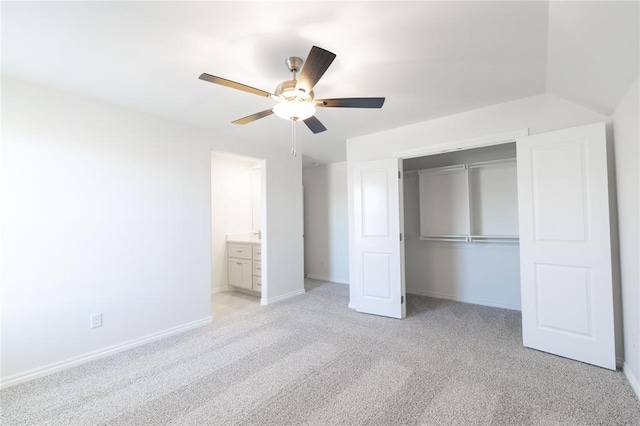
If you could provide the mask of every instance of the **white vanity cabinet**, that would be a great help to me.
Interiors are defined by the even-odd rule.
[[[259,243],[250,243],[228,242],[228,285],[234,287],[261,293],[261,247]]]
[[[253,259],[252,263],[253,281],[253,290],[257,292],[261,292],[262,287],[261,280],[261,244],[254,244],[252,252],[252,259]]]

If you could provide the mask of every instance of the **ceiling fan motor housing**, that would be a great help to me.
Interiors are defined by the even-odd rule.
[[[307,93],[303,88],[297,88],[297,80],[291,80],[285,81],[279,84],[274,91],[275,95],[279,96],[287,100],[291,100],[296,99],[300,101],[307,102],[311,102],[314,98],[314,94],[313,90]]]

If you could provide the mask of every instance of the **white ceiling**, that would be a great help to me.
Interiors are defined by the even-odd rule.
[[[211,130],[218,137],[245,139],[285,148],[290,142],[290,124],[274,116],[240,127],[229,122],[273,106],[271,100],[197,80],[202,71],[270,91],[290,76],[283,62],[287,56],[305,56],[314,44],[338,54],[336,59],[315,89],[317,98],[383,96],[388,98],[382,110],[322,109],[316,115],[329,130],[314,136],[301,123],[297,133],[299,149],[312,161],[329,162],[345,160],[345,139],[546,92],[564,97],[609,115],[638,75],[638,2],[520,2],[432,2],[80,2],[2,3],[2,74],[69,91]]]

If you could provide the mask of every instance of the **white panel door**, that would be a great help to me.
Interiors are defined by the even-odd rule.
[[[356,285],[356,311],[402,319],[406,316],[404,283],[402,277],[402,263],[400,233],[400,167],[397,159],[357,163],[353,168],[354,200],[354,244],[355,250],[353,262],[355,266]]]
[[[518,138],[517,147],[523,341],[525,346],[611,369],[616,369],[615,354],[610,231],[605,123],[591,125]]]

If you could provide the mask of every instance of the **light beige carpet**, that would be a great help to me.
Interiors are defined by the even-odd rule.
[[[256,307],[208,326],[74,368],[57,374],[0,391],[2,425],[174,424],[179,425],[274,425],[295,424],[318,425],[484,424],[505,425],[640,425],[640,406],[623,374],[579,363],[521,347],[520,312],[418,297],[408,297],[408,319],[396,320],[360,314],[347,308],[348,288],[340,284],[309,282],[310,290],[304,295],[267,307]]]

